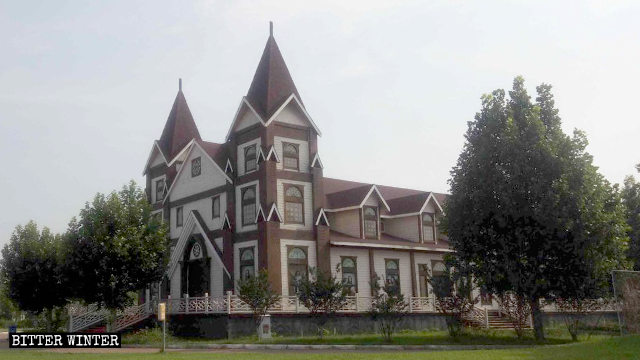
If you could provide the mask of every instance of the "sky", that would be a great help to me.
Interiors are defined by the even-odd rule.
[[[463,146],[467,123],[480,108],[480,96],[498,88],[509,88],[514,77],[522,74],[533,97],[538,84],[551,83],[565,131],[585,130],[594,162],[609,181],[619,184],[640,163],[638,103],[640,76],[640,2],[628,1],[342,1],[113,1],[105,2],[0,0],[0,155],[5,165],[0,174],[0,246],[7,241],[15,226],[32,220],[59,233],[65,230],[69,221],[98,192],[111,192],[132,179],[142,184],[142,172],[154,139],[159,138],[182,78],[185,96],[204,140],[222,142],[239,104],[246,93],[268,37],[268,22],[273,20],[276,39],[308,112],[322,131],[319,146],[325,176],[372,183],[447,192],[449,173]]]

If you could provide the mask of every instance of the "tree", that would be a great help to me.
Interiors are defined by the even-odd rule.
[[[555,302],[557,309],[561,312],[563,320],[571,336],[573,341],[577,341],[580,330],[585,326],[584,321],[588,315],[596,311],[603,309],[608,303],[606,300],[602,299],[570,298],[556,298]]]
[[[629,233],[630,241],[628,255],[633,264],[633,269],[640,272],[640,182],[636,181],[633,176],[626,176],[624,183],[624,187],[622,191],[622,195],[626,209],[627,215],[627,222],[629,226]],[[640,171],[640,163],[636,167],[639,173]]]
[[[318,329],[318,333],[321,339],[324,332],[324,326],[330,317],[343,307],[347,301],[347,290],[340,279],[328,272],[321,271],[316,268],[309,268],[311,277],[303,277],[299,282],[297,296],[300,302],[309,310],[315,321]],[[336,270],[339,272],[339,266]]]
[[[77,219],[71,221],[66,238],[70,250],[67,256],[68,274],[74,278],[75,295],[88,303],[96,303],[110,310],[109,327],[115,319],[116,311],[131,304],[130,292],[140,290],[152,283],[161,280],[168,260],[168,239],[165,225],[151,215],[151,209],[142,190],[132,181],[119,192],[113,192],[109,195],[97,194],[91,204],[87,203]]]
[[[11,300],[22,310],[31,312],[44,317],[47,331],[52,331],[56,329],[61,321],[58,309],[65,305],[68,294],[67,282],[64,277],[62,255],[62,243],[60,235],[54,234],[46,227],[39,231],[37,224],[31,220],[27,225],[16,227],[9,241],[2,250],[1,277],[4,282],[2,286]]]
[[[269,282],[267,270],[262,269],[257,276],[251,276],[238,280],[237,291],[238,297],[250,307],[258,334],[260,333],[258,328],[269,309],[275,305],[279,301],[279,296],[272,288]]]
[[[496,90],[482,97],[482,109],[469,124],[464,149],[451,173],[451,195],[447,202],[447,228],[451,244],[459,261],[469,265],[474,276],[490,291],[497,294],[511,291],[527,300],[531,307],[536,339],[544,339],[544,334],[539,299],[559,294],[580,293],[587,295],[604,283],[604,269],[619,265],[627,240],[615,188],[606,182],[592,163],[592,157],[585,150],[588,141],[582,132],[576,130],[571,138],[564,134],[549,84],[538,85],[536,103],[532,103],[521,77],[516,77],[507,101],[504,90]]]
[[[445,316],[446,325],[450,336],[457,338],[462,332],[467,315],[472,311],[474,306],[478,301],[478,296],[473,297],[472,292],[474,285],[469,271],[462,267],[465,264],[459,264],[459,267],[453,267],[452,259],[445,260],[445,271],[441,274],[435,275],[431,274],[428,278],[428,282],[432,286],[435,298],[435,306],[437,311]]]
[[[384,286],[380,286],[381,278],[375,274],[371,280],[372,303],[369,312],[372,319],[378,324],[379,330],[383,336],[386,342],[391,342],[393,334],[397,329],[403,317],[406,313],[407,304],[402,293],[399,290],[397,284],[385,281]]]
[[[525,333],[525,329],[528,325],[528,319],[531,313],[531,306],[527,299],[522,296],[509,291],[499,295],[498,300],[501,309],[512,323],[515,331],[518,338],[523,338]]]

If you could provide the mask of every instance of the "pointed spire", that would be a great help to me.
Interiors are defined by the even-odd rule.
[[[266,121],[291,94],[295,94],[301,102],[302,101],[286,65],[282,55],[273,36],[273,23],[270,21],[270,34],[250,87],[247,94],[247,99],[254,108]]]
[[[167,159],[171,159],[181,151],[192,139],[201,140],[199,132],[182,91],[182,79],[179,79],[179,89],[159,141],[160,148]]]

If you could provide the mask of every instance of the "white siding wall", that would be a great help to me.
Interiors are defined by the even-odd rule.
[[[274,120],[275,121],[301,126],[308,126],[309,124],[307,120],[305,115],[300,111],[298,106],[294,100],[292,100],[278,115]]]
[[[256,212],[258,211],[260,190],[259,187],[259,181],[258,180],[243,184],[236,187],[236,219],[235,224],[236,232],[244,232],[258,229],[257,228],[257,224],[253,223],[249,225],[245,226],[242,225],[242,204],[241,199],[242,193],[242,189],[246,187],[255,185],[256,193]],[[267,211],[264,208],[263,211]]]
[[[285,142],[299,145],[299,172],[309,173],[310,169],[309,149],[308,142],[306,141],[275,136],[274,139],[274,147],[279,159],[282,160],[276,164],[277,169],[282,170],[283,168],[283,163],[284,159],[283,154],[283,142]]]
[[[260,123],[260,121],[252,111],[245,105],[243,105],[243,109],[239,119],[235,127],[235,131],[238,131],[253,125],[257,123]]]
[[[234,244],[234,282],[236,287],[241,275],[240,272],[240,259],[239,257],[242,249],[249,247],[253,247],[254,251],[254,268],[257,273],[258,269],[258,253],[257,240],[253,240],[249,241],[245,241]]]
[[[171,298],[176,299],[181,298],[183,294],[180,294],[181,286],[181,268],[179,265],[174,272],[170,280],[170,292]]]
[[[388,218],[384,219],[385,225],[385,233],[394,236],[404,239],[410,240],[414,242],[419,242],[419,219],[417,215],[410,216],[398,218]]]
[[[218,259],[212,244],[208,240],[204,239],[205,244],[207,251],[208,256],[211,258],[209,263],[210,265],[210,283],[209,296],[219,297],[223,296],[224,291],[223,287],[224,271],[220,259]]]
[[[385,271],[385,259],[399,259],[399,272],[401,293],[406,297],[412,296],[410,256],[408,252],[398,251],[374,250],[374,268],[381,281],[384,281],[386,272]]]
[[[429,271],[432,271],[432,260],[443,260],[443,254],[431,254],[415,253],[414,258],[415,262],[415,266],[414,270],[416,274],[416,286],[415,293],[419,295],[419,273],[418,269],[420,264],[427,264]],[[428,287],[430,292],[432,291],[430,284]],[[425,296],[424,294],[420,294],[420,296]]]
[[[354,210],[349,210],[337,212],[329,212],[327,213],[331,227],[334,230],[360,239],[360,222],[359,209],[352,209]]]
[[[317,267],[316,246],[316,241],[298,240],[289,240],[281,239],[281,263],[282,285],[282,290],[283,296],[288,296],[289,289],[288,288],[288,277],[287,246],[298,246],[307,247],[308,265],[310,267]]]
[[[341,263],[341,257],[346,256],[351,257],[355,257],[356,259],[358,290],[359,296],[370,296],[371,294],[369,263],[369,255],[368,250],[364,249],[335,248],[331,248],[330,261],[331,259],[331,268],[334,273],[337,265]],[[341,279],[341,274],[337,274],[339,279]]]
[[[164,164],[165,162],[164,158],[157,148],[156,149],[154,145],[154,154],[155,154],[152,161],[151,162],[149,168],[151,168],[158,165]]]
[[[209,158],[197,145],[183,164],[184,168],[174,181],[170,196],[170,201],[175,201],[179,199],[217,187],[225,185],[227,181],[223,171],[215,164]],[[201,175],[194,177],[191,176],[191,160],[198,157],[201,157]]]
[[[304,224],[290,224],[282,223],[279,228],[288,229],[302,229],[311,230],[313,227],[313,210],[312,187],[312,183],[278,179],[277,182],[277,203],[278,209],[283,216],[285,216],[284,191],[284,184],[291,184],[303,187],[304,207]],[[269,209],[265,209],[267,212]]]
[[[256,157],[258,156],[258,152],[260,151],[259,147],[261,146],[261,138],[257,138],[252,140],[239,145],[238,144],[237,151],[237,161],[236,168],[238,172],[238,175],[245,175],[244,148],[251,145],[256,144]]]
[[[183,211],[183,224],[185,223],[189,215],[192,210],[197,210],[203,219],[208,229],[213,230],[220,229],[226,212],[226,193],[220,193],[220,217],[212,219],[212,197],[209,197],[194,201],[182,205]],[[176,228],[176,211],[177,207],[171,207],[171,214],[170,235],[171,239],[179,237],[182,231],[182,227]]]

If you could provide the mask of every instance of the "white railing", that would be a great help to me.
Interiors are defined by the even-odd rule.
[[[488,313],[486,309],[474,306],[465,316],[466,320],[471,321],[482,327],[489,328]]]
[[[95,306],[91,307],[89,307],[90,310],[84,313],[74,314],[70,314],[69,325],[69,332],[75,332],[81,330],[100,323],[106,320],[107,316],[107,311],[104,309],[99,309]]]
[[[172,314],[205,314],[209,313],[228,314],[236,314],[251,313],[251,308],[236,295],[228,294],[223,297],[186,297],[178,299],[168,299],[164,300],[167,304],[167,313]],[[310,312],[299,300],[296,296],[281,296],[273,307],[270,308],[269,313],[305,313]],[[371,309],[372,298],[356,295],[354,296],[348,296],[345,305],[337,312],[342,313],[351,313],[366,312]],[[434,299],[431,297],[410,297],[407,303],[409,312],[416,313],[435,312]]]
[[[97,307],[93,303],[85,308],[87,311],[83,313],[78,308],[70,309],[69,332],[76,332],[107,321],[109,313],[106,309]],[[138,305],[134,305],[117,312],[114,324],[114,331],[118,331],[145,319],[153,313],[154,307],[150,302]]]

